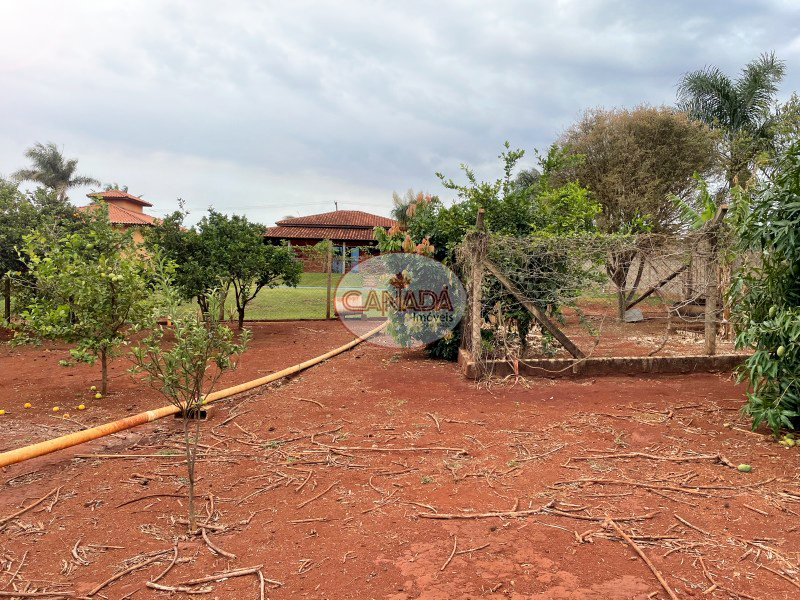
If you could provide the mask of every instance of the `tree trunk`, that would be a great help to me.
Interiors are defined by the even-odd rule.
[[[10,276],[6,275],[4,279],[4,318],[6,323],[10,323],[11,319],[11,281]]]
[[[107,390],[107,351],[104,349],[100,351],[101,365],[101,394],[105,397]]]
[[[326,254],[326,262],[327,284],[326,319],[331,319],[331,301],[332,279],[332,263],[333,259],[332,250],[333,245],[331,240],[329,242]]]
[[[187,465],[188,485],[188,523],[189,533],[192,534],[196,531],[196,519],[194,501],[195,475],[195,455],[192,451],[192,445],[189,434],[189,406],[183,406],[184,412],[182,416],[184,433],[185,452]],[[194,443],[198,441],[195,438]]]
[[[244,306],[240,307],[237,307],[238,317],[238,328],[241,330],[243,327],[245,314],[245,310]]]
[[[219,293],[219,321],[224,323],[225,319],[225,303],[228,293],[229,288],[220,288]]]

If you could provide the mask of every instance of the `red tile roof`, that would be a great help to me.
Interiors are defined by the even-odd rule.
[[[360,211],[343,210],[302,217],[285,219],[277,222],[276,225],[290,227],[308,226],[321,227],[356,228],[371,229],[378,226],[389,228],[397,223],[392,219]]]
[[[157,220],[153,217],[143,213],[135,212],[125,208],[116,205],[112,203],[107,203],[109,217],[109,221],[113,224],[119,225],[142,226],[153,226]],[[87,206],[79,207],[78,210],[82,211],[86,211],[97,205],[93,204]]]
[[[87,195],[89,198],[106,200],[111,199],[123,199],[144,206],[152,207],[152,204],[140,198],[121,190],[108,190],[100,192],[93,192]]]
[[[279,239],[303,239],[318,240],[329,239],[335,241],[374,241],[373,228],[359,227],[342,227],[338,228],[325,226],[321,227],[281,226],[266,228],[264,236],[268,238]]]

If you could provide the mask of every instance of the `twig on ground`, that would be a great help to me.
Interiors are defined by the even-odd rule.
[[[206,528],[200,524],[201,534],[203,539],[212,552],[226,557],[232,559],[236,559],[236,555],[232,553],[226,551],[213,544],[209,538],[206,532]]]
[[[454,544],[451,552],[449,556],[445,562],[440,569],[440,571],[444,571],[451,561],[454,556],[455,556],[457,547],[457,536],[454,536]]]
[[[171,550],[165,550],[155,554],[143,562],[132,566],[114,575],[96,586],[89,592],[85,595],[91,597],[108,585],[130,573],[145,567],[161,559],[164,554],[171,552]]]
[[[678,515],[674,514],[673,516],[679,521],[685,525],[705,535],[706,536],[711,537],[710,533],[694,525]]]
[[[21,560],[15,571],[12,573],[11,577],[5,585],[4,589],[8,588],[8,586],[12,584],[25,562],[28,553],[27,549],[23,555]],[[10,564],[9,567],[10,570]]]
[[[621,536],[628,544],[642,559],[656,577],[663,588],[667,593],[671,600],[678,600],[678,598],[661,574],[637,544],[625,533],[613,519],[607,518],[605,522],[613,528],[617,534]]]
[[[162,497],[187,498],[187,494],[160,493],[162,494],[152,494],[139,497],[124,502],[116,506],[115,508],[120,508],[133,503],[143,500],[151,498]]]
[[[762,568],[780,577],[788,582],[800,590],[800,584],[794,579],[782,573],[767,566],[762,564],[758,564],[758,568]]]
[[[212,592],[213,588],[209,586],[207,587],[202,587],[170,586],[162,585],[150,581],[146,582],[146,586],[152,589],[174,593],[179,592],[190,594],[203,594]]]
[[[569,461],[622,458],[642,458],[651,460],[677,462],[688,462],[710,460],[717,462],[731,468],[737,468],[732,462],[720,454],[708,455],[663,456],[639,452],[599,454],[589,456],[582,456],[570,457]]]
[[[437,431],[441,434],[442,433],[439,420],[438,419],[434,414],[428,412],[427,414],[426,412],[426,416],[430,417],[434,422],[436,426]]]
[[[28,506],[6,517],[0,518],[0,530],[2,530],[8,522],[18,517],[39,505],[51,496],[60,492],[60,491],[63,486],[59,486],[41,498],[37,500]]]
[[[321,497],[331,490],[335,486],[341,482],[335,481],[325,489],[325,490],[309,499],[297,505],[295,509],[301,509],[315,500]]]
[[[176,585],[186,586],[190,586],[216,582],[228,578],[256,574],[263,568],[263,564],[252,567],[248,567],[224,572],[196,579],[181,582]],[[273,585],[282,586],[284,583],[277,581],[265,578],[265,581]]]
[[[173,557],[171,562],[164,571],[151,580],[152,584],[158,581],[168,574],[175,564],[178,558],[179,551],[178,550],[178,544],[177,539],[174,546],[174,552]]]
[[[321,403],[315,400],[298,397],[294,397],[296,400],[315,404],[321,408],[325,409],[326,407]]]

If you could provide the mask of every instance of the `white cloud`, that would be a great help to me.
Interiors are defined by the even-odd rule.
[[[67,155],[80,157],[82,170],[103,180],[123,182],[155,199],[163,210],[174,209],[174,197],[182,196],[199,206],[253,206],[286,202],[302,212],[318,210],[308,203],[347,198],[386,213],[392,192],[414,186],[447,196],[432,174],[439,169],[454,177],[461,161],[477,166],[479,174],[492,175],[503,140],[528,149],[546,146],[587,107],[672,103],[680,74],[713,63],[733,74],[762,51],[774,49],[790,63],[783,96],[798,87],[798,7],[787,0],[758,5],[742,1],[643,3],[632,0],[461,2],[279,2],[190,0],[119,2],[31,0],[4,4],[0,12],[0,101],[5,124],[0,132],[0,172],[8,173],[25,164],[21,152],[35,141],[63,143]],[[283,216],[279,209],[246,209],[253,218],[269,220]],[[235,202],[224,191],[235,191]]]

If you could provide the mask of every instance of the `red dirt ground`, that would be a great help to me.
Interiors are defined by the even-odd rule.
[[[236,559],[213,554],[201,538],[186,536],[185,513],[185,467],[179,455],[179,422],[171,418],[0,471],[0,589],[64,591],[79,596],[155,551],[169,551],[160,559],[105,586],[93,598],[164,598],[167,594],[144,586],[168,567],[177,541],[180,560],[159,583],[167,586],[232,569],[260,565],[264,576],[283,585],[268,585],[269,598],[519,598],[629,599],[668,598],[651,570],[603,520],[611,516],[645,553],[679,598],[796,598],[800,592],[800,467],[797,450],[780,447],[767,436],[750,433],[736,415],[744,393],[727,375],[508,381],[487,386],[464,380],[454,364],[426,360],[421,354],[362,345],[286,381],[213,405],[201,433],[206,452],[198,467],[201,514],[211,513],[207,537]],[[47,413],[53,403],[68,407],[86,399],[95,371],[84,367],[65,371],[56,365],[62,354],[44,349],[0,347],[0,386],[4,450],[79,428]],[[337,323],[274,324],[257,325],[253,346],[228,382],[243,381],[316,355],[349,339]],[[117,391],[73,417],[90,424],[164,404],[154,392],[129,380],[119,362],[112,384]],[[210,584],[213,598],[258,598],[258,577],[248,575]],[[60,486],[58,494],[3,525],[3,519]],[[735,464],[751,463],[752,473],[741,473],[712,459],[719,453]],[[519,514],[476,518],[480,513],[514,510]],[[464,518],[437,519],[420,516],[449,514]],[[636,452],[650,456],[601,457]],[[106,457],[136,454],[143,458]]]

